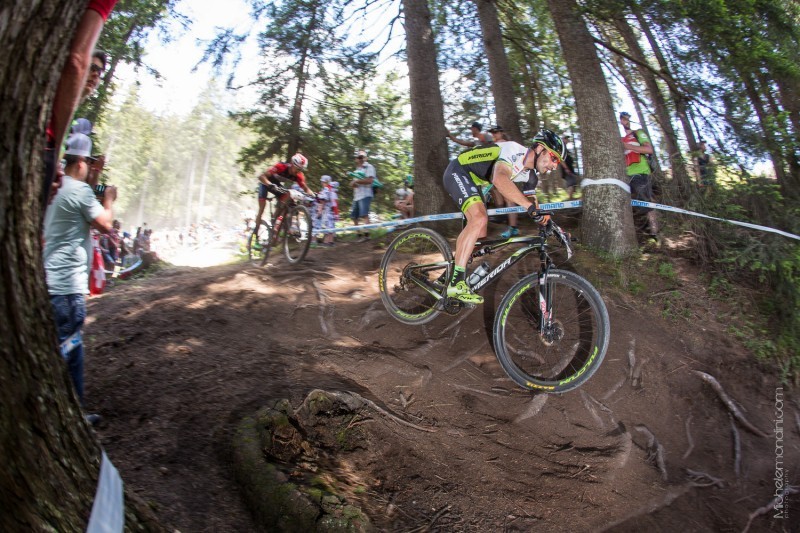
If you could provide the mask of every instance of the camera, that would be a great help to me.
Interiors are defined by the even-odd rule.
[[[110,187],[112,185],[101,184],[97,184],[94,188],[94,192],[95,196],[99,199],[103,198],[105,193],[106,188]]]

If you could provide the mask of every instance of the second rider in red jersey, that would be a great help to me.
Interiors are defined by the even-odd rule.
[[[313,196],[314,194],[308,186],[303,171],[308,167],[308,159],[300,153],[293,155],[289,163],[278,162],[258,176],[259,184],[259,188],[258,201],[259,207],[257,215],[255,219],[255,228],[259,226],[266,203],[267,193],[271,191],[273,185],[281,185],[282,179],[296,182],[306,193]]]

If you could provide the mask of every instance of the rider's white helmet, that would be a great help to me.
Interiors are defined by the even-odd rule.
[[[308,165],[308,159],[300,153],[298,153],[291,157],[291,163],[297,167],[302,170],[306,169]]]

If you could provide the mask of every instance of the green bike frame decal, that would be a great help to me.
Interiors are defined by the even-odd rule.
[[[591,356],[577,373],[564,380],[559,382],[559,385],[564,385],[569,383],[580,377],[591,365],[594,359],[598,353],[599,349],[596,345],[592,352]]]

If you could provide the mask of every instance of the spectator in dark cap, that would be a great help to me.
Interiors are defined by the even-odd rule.
[[[470,132],[475,141],[471,140],[465,140],[456,138],[452,133],[448,132],[447,137],[454,142],[463,146],[470,147],[479,146],[483,146],[494,142],[491,134],[482,132],[482,125],[477,121],[470,124]]]
[[[498,142],[502,142],[510,140],[510,137],[505,133],[503,128],[498,125],[494,126],[487,131],[492,135],[493,142],[497,143]]]

